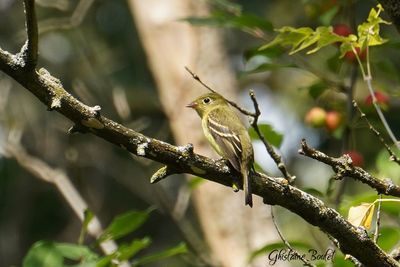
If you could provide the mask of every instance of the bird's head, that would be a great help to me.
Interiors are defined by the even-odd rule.
[[[220,95],[216,93],[207,93],[209,94],[202,95],[190,103],[186,105],[186,107],[193,108],[200,116],[201,117],[206,111],[211,109],[217,106],[226,105],[227,103],[225,99]]]

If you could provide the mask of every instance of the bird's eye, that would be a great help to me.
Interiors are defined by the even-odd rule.
[[[204,98],[203,101],[206,105],[207,104],[211,102],[211,99],[207,97],[208,98]]]

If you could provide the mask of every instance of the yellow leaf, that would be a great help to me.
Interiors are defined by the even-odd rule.
[[[366,228],[366,229],[370,229],[373,216],[374,208],[375,207],[374,203],[362,203],[362,204],[358,206],[350,207],[348,215],[348,221],[352,224],[357,227],[362,226]]]

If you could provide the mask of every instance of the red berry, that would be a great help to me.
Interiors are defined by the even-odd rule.
[[[336,130],[340,125],[342,120],[341,115],[339,112],[335,111],[328,111],[326,115],[325,125],[328,131],[332,132]]]
[[[351,62],[355,62],[356,58],[356,57],[353,51],[349,51],[345,53],[344,57],[347,61]],[[358,47],[355,47],[356,52],[360,59],[361,60],[365,60],[366,56],[366,51],[364,50],[360,51],[362,50]]]
[[[377,104],[381,104],[386,105],[388,104],[389,98],[387,95],[382,92],[378,91],[377,91],[373,93],[376,99],[377,103]],[[372,105],[373,101],[373,100],[371,95],[368,95],[365,100],[365,104],[368,105]]]
[[[355,150],[351,150],[344,153],[345,154],[349,155],[352,160],[353,167],[354,166],[362,167],[364,164],[364,160],[363,156],[357,151]]]
[[[338,24],[334,26],[333,31],[337,35],[346,37],[353,33],[352,32],[352,31],[349,26],[348,26],[344,24]]]
[[[326,111],[323,109],[319,107],[312,107],[307,113],[305,117],[305,122],[309,125],[316,128],[321,127],[325,124],[326,116]]]

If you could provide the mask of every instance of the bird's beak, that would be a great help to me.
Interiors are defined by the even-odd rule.
[[[195,109],[198,105],[196,102],[192,102],[188,104],[187,103],[186,107]]]

